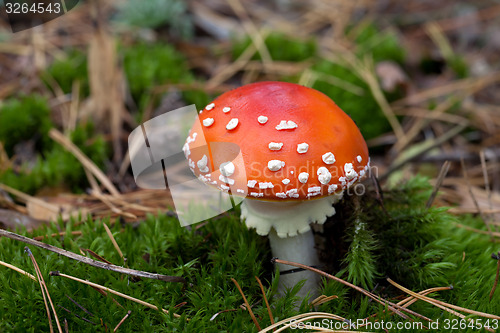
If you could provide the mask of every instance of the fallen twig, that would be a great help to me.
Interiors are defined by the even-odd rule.
[[[135,270],[101,262],[73,253],[45,243],[39,242],[35,240],[15,233],[0,229],[0,236],[2,236],[19,241],[51,251],[64,256],[92,266],[125,274],[134,276],[147,278],[170,282],[178,282],[185,283],[185,279],[181,277],[171,276]]]

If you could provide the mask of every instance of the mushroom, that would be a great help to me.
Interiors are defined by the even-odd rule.
[[[229,155],[221,157],[224,152],[197,149],[191,150],[187,157],[195,175],[207,184],[234,195],[246,197],[241,206],[241,217],[249,228],[255,228],[258,235],[268,235],[273,255],[278,258],[310,265],[318,265],[319,261],[314,245],[314,237],[310,223],[323,223],[336,212],[333,205],[341,199],[345,190],[361,179],[369,170],[369,159],[367,145],[355,123],[327,96],[316,90],[295,84],[282,82],[257,82],[229,91],[221,95],[205,108],[191,130],[190,135],[199,132],[204,133],[205,143],[197,142],[197,148],[204,144],[207,148],[210,142],[228,142],[239,145],[243,159],[231,160]],[[280,276],[280,290],[293,286],[301,280],[307,280],[298,295],[303,297],[308,292],[316,294],[319,278],[311,272],[302,271]],[[281,265],[280,271],[288,270],[293,267]],[[214,161],[224,161],[218,165]]]

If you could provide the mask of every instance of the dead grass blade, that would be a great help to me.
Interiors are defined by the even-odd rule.
[[[0,260],[0,265],[1,265],[16,271],[22,274],[27,276],[31,279],[35,281],[37,281],[36,277],[29,273],[15,266],[5,262],[1,261]]]
[[[45,249],[92,266],[125,274],[139,277],[155,279],[168,282],[178,282],[185,283],[185,278],[174,276],[169,276],[141,271],[125,268],[120,266],[112,265],[97,261],[91,259],[60,248],[31,239],[2,229],[0,229],[0,235],[8,238]]]
[[[100,261],[104,262],[108,264],[112,264],[112,263],[104,258],[93,251],[89,249],[82,249],[81,247],[80,251],[86,252],[92,256]]]
[[[70,297],[71,296],[65,295],[68,299],[83,311],[89,315],[93,317],[94,315],[89,311],[77,302]]]
[[[385,173],[378,177],[379,181],[385,180],[392,173],[405,165],[410,162],[423,155],[427,152],[434,148],[439,146],[444,143],[461,133],[465,129],[467,125],[465,124],[460,124],[450,129],[442,135],[437,138],[433,140],[429,140],[424,143],[420,146],[417,151],[413,153],[409,156],[394,163],[387,169]]]
[[[450,290],[454,288],[450,286],[447,287],[438,287],[430,288],[420,292],[418,293],[425,296],[437,291]],[[418,299],[413,297],[414,296],[410,296],[397,303],[397,304],[406,308],[408,307],[417,301],[418,301]],[[365,322],[370,318],[374,318],[379,314],[377,313],[376,313],[372,315],[366,318],[365,317]],[[361,327],[365,326],[367,324],[362,324]],[[382,313],[385,313],[385,310],[383,310]]]
[[[78,318],[88,323],[93,325],[97,325],[97,324],[86,318],[77,314],[62,306],[58,304],[57,306],[68,313],[73,315]]]
[[[114,329],[113,332],[116,332],[126,319],[130,316],[131,312],[131,311],[130,309],[127,313],[121,320]]]
[[[250,305],[247,300],[240,286],[237,281],[233,278],[231,278],[232,282],[235,284],[243,299],[247,309],[255,325],[260,332],[261,328],[252,310]]]
[[[335,295],[328,296],[324,295],[320,295],[320,296],[313,300],[310,304],[310,306],[314,307],[328,302],[334,299],[336,299],[339,297]]]
[[[387,278],[387,281],[397,288],[405,292],[414,297],[424,301],[441,308],[444,310],[449,312],[462,318],[466,317],[454,310],[460,311],[486,318],[500,320],[500,316],[498,316],[482,312],[476,311],[461,307],[441,301],[419,294],[412,291],[398,284],[389,278]]]
[[[422,315],[386,300],[381,297],[374,294],[360,287],[327,273],[315,268],[302,264],[279,259],[277,258],[273,258],[273,263],[278,263],[292,266],[312,271],[328,278],[334,280],[347,286],[369,297],[375,301],[380,304],[388,307],[389,309],[403,318],[408,320],[412,320],[411,318],[404,314],[399,310],[401,310],[409,314],[413,315],[430,322],[432,320]]]
[[[62,333],[62,329],[58,317],[47,287],[40,269],[30,249],[26,245],[25,250],[30,258],[34,266],[38,281],[42,290],[42,294],[47,312],[49,323],[50,331],[53,332],[53,328],[51,318],[50,311],[47,302],[49,303],[55,318],[56,324],[59,332]]]
[[[265,293],[265,290],[260,279],[256,276],[255,277],[255,278],[257,281],[262,292],[263,296],[270,319],[271,324],[274,324],[274,319],[267,297]]]
[[[489,222],[485,217],[472,190],[472,186],[470,182],[464,160],[462,157],[460,161],[463,173],[463,176],[466,182],[469,192],[469,193],[474,204],[474,205],[479,213],[479,215],[485,224],[488,230],[491,239],[492,241],[496,240],[494,238],[493,231]]]
[[[451,163],[450,161],[445,161],[445,162],[442,166],[432,193],[426,205],[426,208],[429,209],[432,205],[434,201],[446,175],[450,167]]]
[[[67,278],[96,288],[98,288],[108,292],[126,299],[140,304],[149,308],[169,314],[169,311],[161,308],[161,309],[154,305],[149,303],[130,296],[119,292],[114,290],[92,282],[88,281],[82,280],[78,278],[55,271],[51,271],[50,274],[52,276],[58,276]],[[179,315],[174,313],[173,316],[177,318],[182,317]]]
[[[65,136],[60,132],[53,128],[49,132],[49,136],[54,140],[60,144],[67,150],[73,154],[80,162],[83,166],[85,168],[89,170],[103,185],[111,194],[116,196],[120,196],[120,193],[107,177],[104,174],[83,152]]]
[[[437,98],[445,95],[463,93],[465,90],[469,94],[473,93],[499,81],[500,79],[500,72],[494,72],[494,73],[478,78],[468,78],[451,82],[438,87],[431,88],[414,94],[394,102],[393,105],[417,105],[425,102],[433,98]]]
[[[124,104],[125,98],[123,73],[119,65],[116,48],[116,42],[111,34],[108,30],[104,19],[104,15],[100,14],[103,5],[101,1],[91,1],[90,5],[93,7],[93,14],[94,30],[89,44],[88,59],[88,66],[91,108],[89,108],[97,124],[110,127],[105,129],[111,132],[114,154],[113,159],[116,164],[120,163],[123,157],[122,147],[120,139],[123,121],[126,116]]]
[[[104,224],[103,222],[104,229],[105,227],[106,232],[114,246],[121,258],[125,265],[126,259],[123,254],[111,231],[105,222]]]
[[[272,62],[271,56],[264,42],[266,37],[263,37],[255,25],[250,18],[247,12],[242,4],[239,0],[227,0],[227,2],[239,18],[242,23],[244,28],[261,56],[264,63],[268,63]]]

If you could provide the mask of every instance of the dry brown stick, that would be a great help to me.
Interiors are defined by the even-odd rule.
[[[493,230],[492,232],[491,226],[489,222],[485,217],[472,190],[472,186],[470,182],[464,160],[462,157],[460,161],[463,173],[463,176],[466,182],[469,192],[470,195],[475,206],[479,213],[479,215],[487,227],[491,240],[494,241]]]
[[[131,312],[131,311],[130,309],[127,313],[121,320],[114,329],[113,332],[116,332],[126,319],[130,316]]]
[[[0,236],[2,236],[45,249],[92,266],[125,274],[140,277],[154,279],[169,282],[180,282],[185,283],[185,279],[181,277],[171,276],[135,270],[114,265],[104,263],[97,261],[91,259],[60,248],[31,239],[2,229],[0,229]]]
[[[83,152],[73,143],[65,136],[60,132],[53,128],[49,132],[49,136],[58,143],[62,145],[65,149],[72,153],[80,162],[83,166],[85,168],[89,170],[103,185],[111,194],[116,196],[120,196],[120,193],[107,177],[104,174]]]
[[[449,309],[455,309],[453,310],[462,311],[471,314],[486,318],[500,320],[500,316],[498,316],[482,312],[476,311],[461,307],[448,303],[431,298],[414,292],[398,284],[389,278],[387,278],[387,281],[399,289],[407,293],[412,296],[432,304],[441,308],[448,308],[447,312],[448,311],[452,313],[457,314],[456,312]],[[458,314],[462,316],[464,315]]]
[[[309,270],[341,283],[351,288],[356,290],[369,297],[380,304],[388,307],[392,311],[400,316],[405,319],[411,320],[411,318],[404,314],[397,309],[400,309],[408,313],[416,316],[430,322],[432,320],[426,317],[415,312],[397,305],[378,296],[364,289],[330,274],[327,273],[315,268],[302,264],[279,259],[274,257],[272,260],[273,263],[279,263]]]
[[[233,278],[231,278],[232,282],[235,284],[243,299],[249,313],[254,323],[259,331],[261,330],[261,328],[252,310],[250,305],[245,296],[240,286],[237,281]]]
[[[108,292],[124,298],[155,310],[165,312],[163,313],[169,314],[169,311],[161,308],[161,309],[154,305],[136,298],[130,296],[111,289],[95,283],[84,280],[68,275],[61,273],[57,271],[51,271],[50,274],[52,276],[59,276],[63,277],[85,284],[95,288],[101,289]],[[181,316],[175,313],[174,312],[173,316],[178,318]]]
[[[256,276],[255,277],[255,278],[257,281],[261,290],[268,312],[270,319],[271,324],[274,324],[274,318],[267,298],[265,292],[264,288],[260,279]],[[274,332],[274,329],[273,330]]]
[[[62,333],[62,329],[56,312],[55,308],[51,299],[50,294],[47,287],[40,269],[30,249],[26,246],[25,249],[26,254],[27,252],[35,268],[36,273],[42,290],[42,294],[44,299],[47,310],[48,311],[49,311],[48,308],[47,304],[46,299],[47,298],[53,312],[57,326],[59,332]],[[49,312],[48,312],[49,318],[49,322],[51,330],[52,332],[52,325],[50,316],[50,312]]]
[[[448,171],[451,164],[451,162],[449,161],[445,161],[445,162],[442,166],[435,185],[432,193],[426,205],[426,208],[429,209],[432,205],[439,190]]]

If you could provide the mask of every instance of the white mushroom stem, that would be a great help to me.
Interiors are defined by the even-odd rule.
[[[241,216],[245,221],[248,228],[255,228],[259,235],[269,235],[273,256],[281,259],[300,263],[311,266],[318,265],[319,261],[314,244],[314,238],[309,223],[324,223],[328,217],[335,214],[334,204],[342,198],[342,193],[315,200],[279,202],[263,201],[252,199],[244,199],[241,208]],[[318,284],[320,280],[316,273],[306,271],[281,275],[279,287],[281,293],[287,288],[292,287],[302,280],[307,280],[298,295],[302,298],[308,293],[313,297],[317,296]],[[280,272],[294,268],[286,265],[279,265]]]
[[[305,264],[309,266],[315,266],[319,265],[319,261],[315,247],[314,236],[312,230],[297,235],[297,236],[282,238],[277,235],[273,228],[269,234],[269,239],[273,256],[285,260]],[[293,272],[286,274],[280,274],[280,279],[278,287],[278,293],[284,294],[285,290],[291,288],[302,280],[306,280],[298,295],[302,300],[308,292],[311,300],[319,296],[317,291],[320,280],[320,275],[306,270],[304,271]],[[284,272],[298,268],[288,265],[278,264],[279,272]]]

